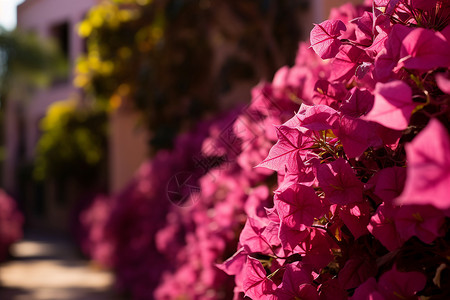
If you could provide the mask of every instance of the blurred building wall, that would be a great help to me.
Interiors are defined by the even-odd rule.
[[[125,187],[126,185],[134,175],[136,171],[148,155],[147,146],[148,136],[144,127],[137,124],[139,119],[139,113],[131,109],[122,107],[110,114],[109,159],[109,167],[111,171],[109,175],[109,185],[110,193],[115,194]]]
[[[72,83],[74,76],[74,68],[77,58],[84,52],[85,44],[77,32],[77,24],[83,19],[90,8],[101,0],[28,0],[18,6],[17,13],[18,17],[17,24],[18,30],[33,32],[43,37],[53,38],[58,42],[68,61],[69,67],[67,77],[54,83],[47,89],[38,91],[29,99],[11,99],[10,104],[7,108],[6,117],[6,159],[4,171],[5,177],[4,188],[17,196],[31,226],[39,226],[59,230],[68,230],[70,215],[74,207],[81,197],[80,188],[75,182],[66,182],[61,189],[55,182],[37,183],[32,180],[29,168],[34,157],[36,144],[40,136],[39,124],[51,103],[73,97],[77,97],[82,100],[81,91],[76,89]],[[129,109],[120,108],[110,116],[109,170],[110,176],[110,192],[115,192],[124,187],[147,156],[146,134],[136,127],[138,117],[136,113]],[[27,170],[25,176],[29,177],[24,180],[23,170]]]
[[[39,120],[44,116],[49,105],[56,101],[68,99],[73,94],[77,92],[72,85],[73,73],[73,68],[77,58],[83,51],[83,42],[76,32],[76,26],[83,18],[88,11],[98,0],[28,0],[18,6],[17,17],[18,15],[17,26],[19,30],[34,32],[40,36],[48,38],[53,38],[62,45],[62,49],[68,60],[69,66],[69,72],[66,78],[54,83],[50,88],[40,91],[31,99],[28,102],[25,113],[27,127],[25,131],[26,139],[26,158],[30,159],[33,158],[35,144],[39,136],[38,127]]]
[[[338,7],[344,4],[349,2],[355,4],[361,4],[365,1],[363,0],[325,0],[324,3],[322,10],[323,8],[323,17],[318,21],[321,22],[327,19],[329,15],[330,9]]]
[[[83,52],[84,44],[82,39],[77,35],[76,28],[77,24],[83,19],[89,8],[96,4],[98,0],[28,0],[17,7],[17,30],[34,33],[42,37],[55,39],[67,59],[69,66],[67,76],[56,81],[47,89],[37,91],[30,99],[10,99],[6,114],[6,159],[4,172],[5,183],[5,189],[16,195],[30,222],[49,223],[42,226],[58,229],[65,229],[69,215],[68,206],[72,199],[66,202],[59,201],[60,193],[51,182],[44,185],[33,183],[30,170],[35,151],[35,147],[40,135],[39,122],[45,116],[48,106],[54,102],[67,99],[79,92],[72,86],[73,68],[77,57]],[[68,198],[75,194],[73,190],[77,188],[72,184],[68,184],[65,193]]]

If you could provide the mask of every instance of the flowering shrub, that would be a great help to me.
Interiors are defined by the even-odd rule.
[[[269,195],[276,182],[271,170],[253,168],[265,155],[277,139],[273,124],[282,124],[300,106],[289,99],[293,96],[299,97],[303,90],[297,86],[284,84],[284,79],[300,74],[284,68],[275,75],[280,84],[263,83],[254,89],[252,104],[239,115],[234,111],[209,123],[201,123],[195,131],[177,137],[173,151],[159,151],[153,159],[143,164],[132,182],[116,197],[97,196],[89,207],[80,214],[80,242],[84,251],[95,260],[115,270],[119,287],[130,292],[134,299],[148,299],[153,297],[153,291],[162,277],[154,295],[157,299],[171,299],[182,296],[207,299],[228,299],[233,294],[234,280],[217,268],[216,263],[224,261],[236,249],[238,234],[244,225],[246,214],[264,215],[264,206],[270,206]],[[192,184],[196,191],[184,191],[183,202],[173,198],[170,184],[173,178],[186,173],[193,176]],[[311,58],[297,64],[298,68],[310,69],[320,63],[312,51],[303,46],[301,50]]]
[[[416,299],[421,296],[431,299],[449,298],[449,262],[450,172],[449,148],[450,56],[450,5],[443,1],[379,1],[356,7],[349,4],[333,10],[329,20],[316,25],[311,34],[311,47],[301,43],[294,67],[281,67],[271,83],[262,83],[252,91],[252,104],[236,118],[234,113],[200,131],[180,137],[173,151],[160,152],[152,161],[145,164],[136,178],[120,196],[113,199],[112,212],[104,228],[87,215],[85,221],[100,230],[111,243],[111,262],[122,285],[131,290],[134,299],[223,299],[249,297],[253,299]],[[184,188],[179,202],[170,197],[170,182],[180,172],[187,172],[194,177]],[[236,276],[234,284],[225,273]]]
[[[184,207],[172,206],[167,218],[167,225],[157,233],[156,240],[159,251],[165,254],[170,265],[155,293],[155,299],[174,299],[178,298],[197,299],[229,299],[233,297],[233,280],[219,269],[216,264],[223,261],[232,254],[238,241],[237,233],[241,231],[245,221],[245,214],[264,215],[264,207],[270,204],[269,193],[274,184],[273,171],[261,169],[256,170],[252,167],[260,160],[273,144],[276,137],[272,129],[272,123],[279,124],[288,119],[286,113],[294,110],[299,107],[288,99],[285,88],[279,88],[267,83],[263,83],[254,89],[252,104],[228,126],[217,125],[212,127],[209,138],[203,143],[202,156],[198,161],[206,163],[212,158],[222,158],[221,162],[214,164],[218,166],[205,174],[199,181],[199,193],[191,196],[195,205]]]
[[[22,233],[23,217],[21,213],[17,209],[15,201],[2,190],[0,188],[0,262],[4,260],[8,257],[9,248],[13,243],[22,238]]]
[[[195,170],[195,162],[188,158],[200,152],[201,145],[208,133],[209,124],[202,123],[192,132],[179,136],[173,151],[163,150],[158,152],[153,158],[142,165],[133,179],[119,194],[108,197],[100,195],[94,198],[90,206],[83,210],[79,217],[80,227],[78,235],[82,249],[85,253],[98,262],[114,269],[117,279],[117,285],[119,289],[130,293],[134,299],[148,299],[157,284],[162,272],[167,266],[164,256],[157,251],[154,238],[157,230],[164,226],[165,216],[170,205],[166,191],[167,183],[175,173],[185,170]],[[197,179],[202,175],[198,172],[192,175]]]
[[[98,194],[93,197],[89,197],[80,206],[81,206],[75,213],[74,227],[73,231],[83,253],[87,255],[104,267],[112,267],[112,255],[113,247],[111,241],[105,237],[108,235],[106,224],[107,224],[111,214],[113,202],[111,198],[102,194]]]
[[[198,161],[192,158],[200,155],[203,141],[208,136],[230,124],[236,116],[236,112],[232,112],[222,118],[218,118],[211,122],[201,122],[194,131],[177,136],[173,150],[161,150],[151,159],[142,165],[132,181],[117,195],[109,196],[99,195],[93,198],[88,206],[80,212],[78,219],[79,225],[77,233],[82,250],[93,259],[103,265],[114,269],[117,279],[117,285],[119,289],[130,293],[134,299],[151,299],[163,271],[170,267],[170,262],[165,259],[165,254],[174,253],[176,248],[168,249],[168,253],[162,253],[157,250],[161,246],[159,239],[157,249],[155,239],[156,233],[165,226],[169,227],[170,223],[166,225],[166,216],[169,210],[184,210],[188,209],[191,194],[194,199],[198,191],[172,188],[171,184],[180,179],[187,174],[193,187],[197,187],[199,178],[203,176],[210,167],[202,167],[205,162],[213,166],[210,162]],[[171,242],[176,243],[178,239],[174,235]],[[222,277],[227,278],[225,274],[221,273]],[[229,254],[235,250],[231,248]]]
[[[450,3],[446,1],[392,0],[376,0],[357,7],[348,4],[331,12],[330,19],[316,25],[311,33],[311,48],[324,60],[324,65],[309,70],[316,79],[311,97],[302,97],[303,104],[295,115],[283,124],[275,127],[278,140],[258,166],[278,172],[278,188],[274,191],[273,206],[263,214],[247,213],[247,221],[239,239],[238,251],[220,266],[228,274],[236,276],[236,290],[253,299],[416,299],[422,296],[432,300],[450,298],[449,280],[450,246],[449,236],[450,198],[450,144],[449,127]],[[290,85],[290,76],[279,84]],[[301,51],[297,60],[305,60]],[[285,72],[294,73],[295,68]]]

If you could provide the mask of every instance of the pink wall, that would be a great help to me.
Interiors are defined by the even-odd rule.
[[[77,58],[82,51],[82,41],[75,30],[77,25],[92,6],[98,2],[97,0],[28,0],[18,6],[18,15],[17,25],[20,30],[36,32],[40,36],[47,37],[51,37],[51,28],[56,25],[65,22],[69,22],[69,60],[70,68],[68,81],[57,85],[51,88],[40,91],[33,98],[28,100],[29,104],[26,108],[25,114],[27,122],[26,139],[26,157],[32,159],[34,152],[34,146],[38,138],[39,132],[36,127],[39,123],[39,119],[44,116],[48,106],[53,102],[66,99],[77,91],[72,86],[73,73],[72,69]]]
[[[56,101],[67,99],[78,92],[72,85],[74,63],[83,50],[83,43],[76,31],[77,25],[92,6],[96,4],[99,0],[28,0],[17,7],[17,26],[19,30],[33,32],[45,38],[50,37],[54,26],[65,22],[69,23],[68,40],[68,50],[69,72],[67,80],[53,85],[49,88],[38,91],[25,99],[9,99],[5,118],[6,126],[6,160],[4,166],[4,188],[14,193],[21,191],[25,195],[24,204],[27,217],[34,216],[33,211],[30,216],[27,212],[34,207],[34,198],[32,186],[28,184],[18,187],[17,176],[18,166],[27,162],[31,162],[34,155],[36,143],[40,135],[39,128],[40,119],[44,116],[49,105]],[[46,200],[47,210],[44,221],[48,221],[50,227],[56,227],[64,228],[68,219],[69,209],[51,203],[54,199],[51,195],[52,185],[46,187],[50,192]],[[21,140],[24,145],[24,158],[19,157],[19,151]],[[20,127],[19,120],[23,120]],[[68,194],[75,194],[69,191]]]
[[[43,37],[49,37],[51,33],[51,28],[60,23],[67,22],[71,28],[68,34],[69,45],[68,54],[70,69],[67,81],[39,91],[32,96],[25,99],[9,99],[5,116],[6,128],[5,136],[6,140],[6,160],[4,166],[4,188],[12,192],[25,189],[26,187],[18,187],[16,182],[18,165],[25,162],[19,160],[20,138],[25,144],[25,160],[31,162],[39,135],[39,121],[44,115],[49,105],[53,102],[66,99],[71,95],[77,92],[72,86],[73,73],[72,68],[77,56],[81,53],[83,46],[82,41],[76,33],[76,27],[90,7],[97,3],[97,0],[28,0],[18,6],[18,18],[17,25],[19,30],[34,32]],[[19,123],[20,118],[23,120],[22,131],[22,138]]]
[[[19,30],[34,32],[43,37],[48,37],[52,36],[51,27],[68,21],[70,28],[69,41],[70,47],[68,52],[70,71],[67,82],[60,83],[49,88],[36,92],[31,99],[24,101],[11,101],[12,105],[7,108],[6,121],[7,125],[6,134],[6,153],[7,157],[4,170],[5,189],[13,191],[16,185],[15,181],[18,162],[19,129],[18,122],[19,114],[17,113],[20,107],[25,121],[24,128],[25,156],[27,161],[32,161],[35,153],[35,147],[40,135],[39,128],[39,122],[46,112],[49,105],[56,101],[67,99],[72,96],[78,94],[78,90],[73,87],[72,82],[74,76],[73,70],[77,57],[83,52],[83,42],[76,32],[76,27],[92,6],[99,2],[99,0],[28,0],[18,6],[18,26]],[[111,133],[110,142],[110,184],[111,192],[117,191],[128,182],[147,155],[146,137],[145,133],[135,127],[137,117],[135,113],[121,109],[110,116],[110,129]]]

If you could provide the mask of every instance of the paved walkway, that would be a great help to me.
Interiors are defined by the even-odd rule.
[[[110,290],[114,280],[111,274],[94,266],[81,259],[75,248],[67,238],[61,235],[54,235],[39,233],[28,233],[23,240],[13,246],[12,251],[14,259],[0,265],[0,300],[107,300],[120,299]]]

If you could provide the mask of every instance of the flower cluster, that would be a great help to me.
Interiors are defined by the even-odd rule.
[[[271,83],[262,83],[252,90],[252,103],[237,116],[235,112],[212,123],[198,125],[198,130],[178,137],[173,151],[161,151],[150,161],[144,164],[133,182],[118,196],[111,199],[99,197],[91,208],[81,216],[88,233],[85,245],[87,251],[114,268],[120,285],[131,292],[134,299],[223,299],[249,297],[253,299],[417,299],[420,295],[430,298],[443,299],[450,297],[448,286],[450,260],[449,224],[450,210],[450,164],[449,109],[450,99],[450,6],[447,1],[395,0],[376,0],[357,7],[349,4],[332,10],[330,19],[315,26],[311,33],[311,47],[302,42],[294,66],[280,68]]]
[[[239,238],[238,251],[220,266],[224,271],[236,278],[236,290],[253,299],[389,299],[416,299],[420,296],[443,299],[450,296],[448,284],[450,261],[449,223],[450,211],[450,138],[449,134],[450,98],[449,68],[450,64],[450,5],[449,1],[391,0],[375,0],[358,7],[348,4],[333,10],[330,19],[314,26],[310,36],[311,48],[325,61],[314,68],[295,78],[309,83],[301,86],[303,93],[297,93],[303,102],[299,110],[290,120],[275,128],[278,140],[258,166],[278,172],[278,188],[274,191],[273,208],[267,208],[264,214],[247,213],[248,218]],[[297,72],[295,68],[283,70],[288,75],[277,83],[288,87]],[[297,61],[307,60],[300,51]]]
[[[238,241],[238,236],[244,225],[248,214],[265,215],[264,207],[272,204],[270,195],[276,183],[273,171],[254,167],[263,158],[276,141],[276,133],[273,124],[282,124],[300,107],[290,99],[304,97],[298,83],[302,80],[292,80],[292,84],[286,84],[286,79],[304,76],[307,72],[293,72],[286,67],[278,72],[273,83],[262,83],[252,90],[252,103],[248,106],[231,112],[208,123],[202,123],[192,132],[179,136],[172,151],[161,151],[151,160],[142,165],[136,177],[120,195],[111,197],[99,196],[92,200],[91,205],[82,211],[79,218],[81,225],[79,232],[81,246],[88,255],[98,262],[113,268],[117,276],[119,287],[130,292],[134,299],[173,299],[179,297],[210,299],[229,299],[233,294],[234,280],[217,267],[217,263],[221,263],[235,251]],[[303,45],[300,51],[310,58],[295,65],[307,70],[318,67],[321,63],[312,50]],[[177,190],[172,184],[175,177],[180,184],[186,179],[188,184]],[[311,85],[316,79],[310,71],[305,85]]]
[[[292,111],[298,109],[298,105],[290,101],[289,97],[293,92],[285,87],[267,83],[262,83],[254,89],[252,103],[246,108],[226,126],[213,126],[209,136],[202,145],[202,157],[223,157],[223,162],[205,174],[199,181],[199,193],[191,196],[194,205],[187,207],[172,207],[167,217],[167,226],[158,232],[156,239],[159,251],[166,254],[171,267],[164,275],[163,279],[155,293],[155,299],[174,299],[178,298],[197,299],[229,299],[233,297],[233,280],[218,268],[217,263],[222,262],[233,253],[238,242],[238,233],[242,230],[247,214],[265,215],[264,207],[270,205],[270,190],[275,183],[273,171],[262,169],[256,170],[252,167],[260,161],[275,142],[276,137],[272,124],[280,124],[287,120]]]
[[[118,289],[132,295],[133,299],[150,299],[162,273],[168,265],[162,254],[158,252],[155,242],[155,233],[165,225],[165,217],[171,204],[167,196],[167,185],[173,175],[186,170],[192,170],[194,183],[204,173],[195,166],[195,162],[190,158],[200,152],[202,142],[208,134],[209,124],[202,123],[192,132],[181,135],[177,138],[174,150],[159,151],[153,158],[142,164],[135,176],[122,191],[116,195],[109,196],[99,195],[91,200],[90,204],[79,213],[77,230],[82,250],[94,260],[105,266],[112,268],[116,275]]]
[[[22,238],[22,228],[24,219],[22,215],[17,208],[15,201],[2,190],[0,188],[0,262],[4,260],[8,257],[9,251],[9,247],[15,242]]]

